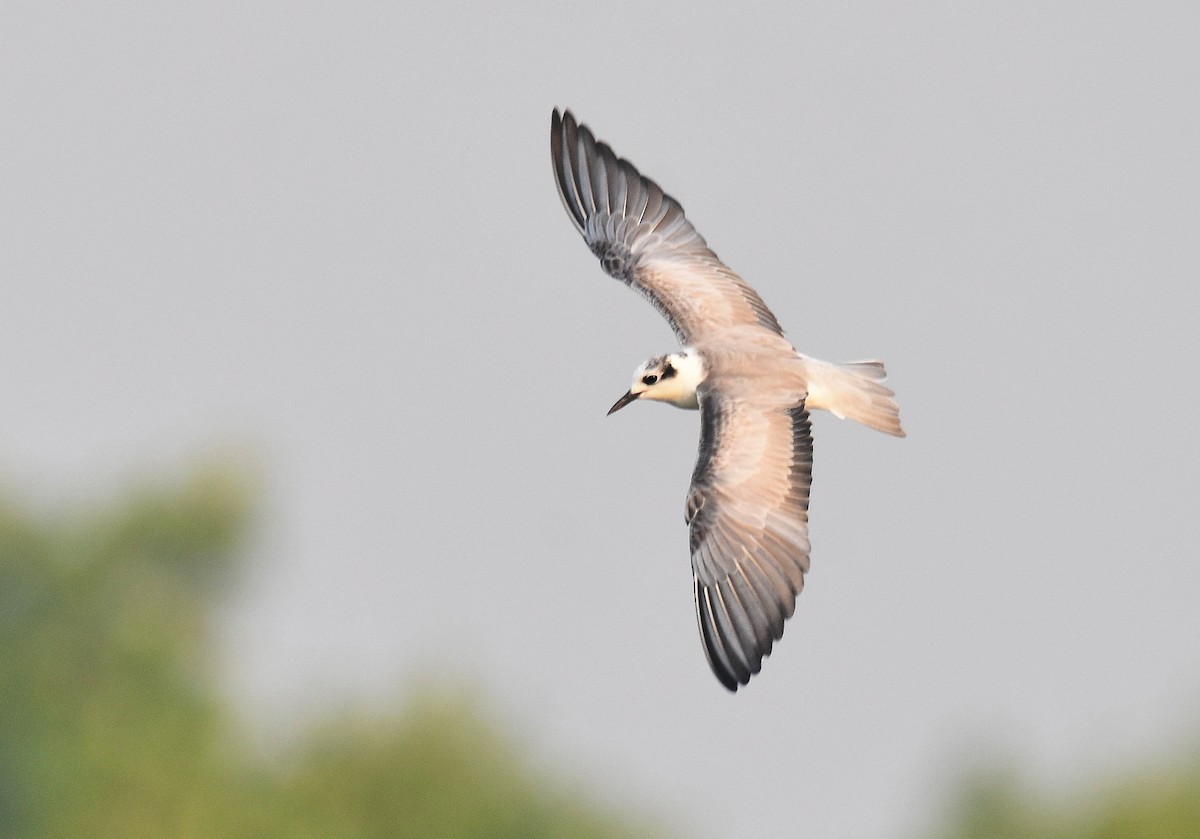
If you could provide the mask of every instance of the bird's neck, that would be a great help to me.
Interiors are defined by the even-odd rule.
[[[660,393],[656,394],[656,398],[683,409],[695,410],[699,408],[697,390],[705,377],[705,366],[702,358],[695,350],[687,349],[682,353],[671,356],[671,362],[677,373],[674,377],[660,385]]]

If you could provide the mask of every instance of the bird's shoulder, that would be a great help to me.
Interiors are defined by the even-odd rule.
[[[716,333],[694,347],[704,361],[705,375],[702,390],[719,398],[748,398],[769,403],[779,400],[790,404],[804,386],[802,358],[784,337],[768,330],[751,326],[734,326]]]

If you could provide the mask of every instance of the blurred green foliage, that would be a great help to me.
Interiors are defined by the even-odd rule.
[[[253,758],[234,715],[213,686],[207,620],[238,568],[238,548],[249,520],[254,494],[234,470],[213,467],[178,487],[146,489],[103,510],[38,516],[0,499],[0,838],[283,837],[443,837],[591,839],[646,835],[531,772],[521,754],[467,701],[435,691],[418,697],[398,714],[328,721],[301,735],[295,748],[282,758]]]
[[[271,759],[255,757],[234,714],[214,686],[208,625],[222,593],[237,578],[240,545],[249,523],[255,494],[236,469],[212,468],[175,487],[150,487],[102,510],[38,515],[0,498],[0,839],[181,837],[289,837],[419,837],[423,839],[597,839],[650,835],[654,831],[622,820],[531,770],[525,757],[469,700],[434,689],[417,695],[398,713],[328,719],[301,733],[293,749]],[[964,781],[943,839],[1200,839],[1200,757],[1132,773],[1095,794],[1064,801],[1033,792],[1010,772],[973,773]]]
[[[997,769],[970,773],[961,784],[951,828],[942,834],[948,839],[1200,839],[1200,754],[1193,749],[1188,757],[1140,770],[1126,771],[1124,778],[1100,785],[1099,790],[1070,796],[1041,794],[1022,782],[1016,772]]]

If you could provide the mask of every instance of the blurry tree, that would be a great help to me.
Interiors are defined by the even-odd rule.
[[[948,839],[1200,839],[1200,754],[1193,753],[1191,757],[1141,770],[1128,770],[1122,779],[1102,786],[1101,791],[1070,797],[1051,797],[1028,788],[1012,771],[976,771],[963,780],[951,827],[942,834]]]
[[[146,488],[104,510],[38,515],[0,498],[0,839],[223,837],[310,839],[340,837],[411,837],[422,839],[596,839],[649,835],[654,831],[619,820],[531,771],[520,751],[467,700],[438,690],[418,695],[398,713],[328,720],[302,733],[295,748],[281,759],[252,758],[235,718],[212,683],[208,623],[221,592],[237,578],[238,552],[255,496],[235,469],[212,468],[173,488]],[[969,775],[944,839],[1200,839],[1200,758],[1133,773],[1098,796],[1057,803],[1025,788],[1011,772]]]
[[[596,839],[643,834],[529,772],[519,752],[466,701],[437,694],[418,699],[397,715],[330,721],[305,734],[291,757],[273,761],[251,759],[233,716],[212,684],[207,623],[220,592],[233,578],[253,496],[235,470],[214,467],[177,488],[148,488],[103,511],[38,516],[0,499],[0,837],[122,837],[422,837],[535,837]]]

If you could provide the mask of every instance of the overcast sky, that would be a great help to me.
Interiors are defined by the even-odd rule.
[[[1097,771],[1168,748],[1200,709],[1200,447],[1196,436],[1200,250],[1200,6],[1175,3],[517,4],[502,12],[449,3],[189,3],[4,3],[0,16],[0,463],[3,482],[50,504],[173,470],[233,446],[259,462],[267,484],[254,567],[223,621],[229,686],[260,719],[392,696],[426,673],[477,684],[552,765],[618,799],[646,806],[697,837],[892,837],[919,830],[954,767],[975,754],[1011,754],[1044,775]],[[715,251],[759,290],[802,352],[833,360],[885,358],[910,436],[901,441],[822,415],[816,416],[811,576],[783,639],[749,688],[730,696],[708,672],[695,626],[683,505],[695,453],[698,415],[651,404],[604,416],[644,357],[673,349],[673,333],[648,305],[603,274],[558,203],[549,163],[549,115],[556,104],[575,115],[679,199]]]

